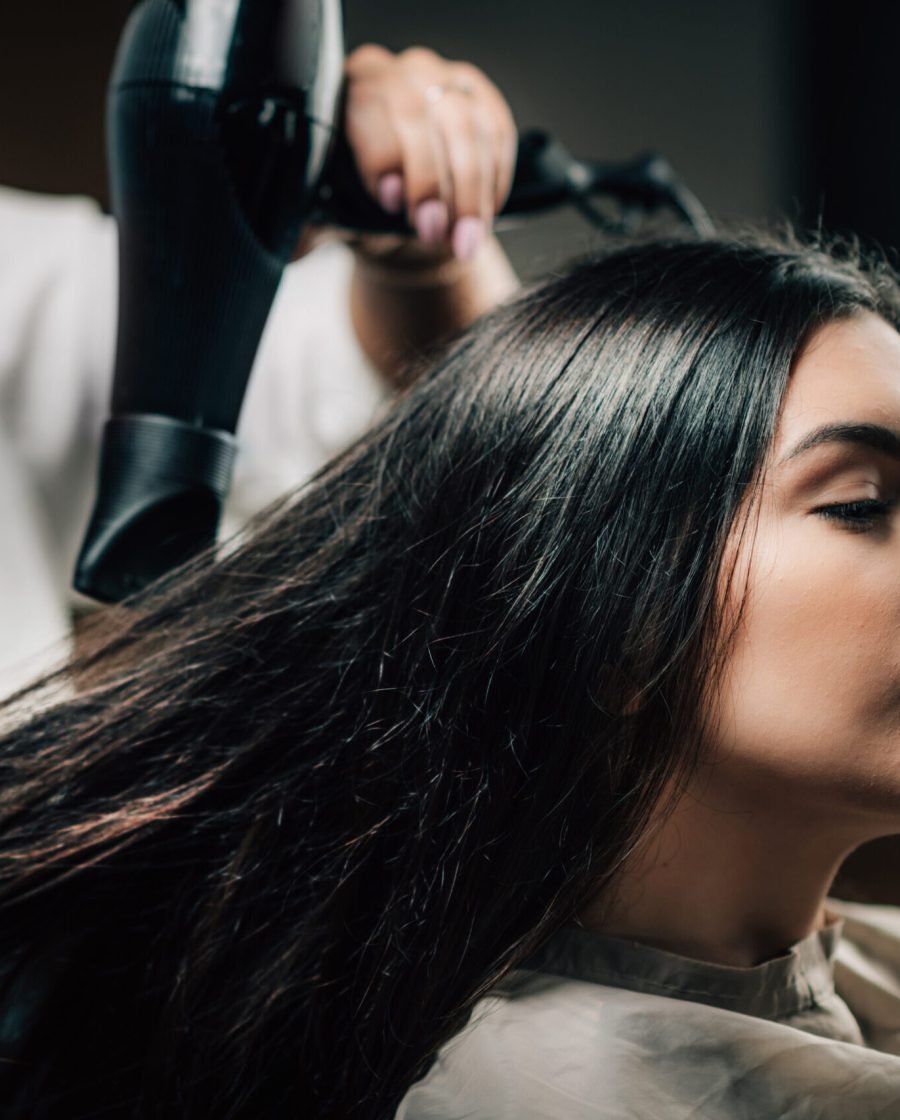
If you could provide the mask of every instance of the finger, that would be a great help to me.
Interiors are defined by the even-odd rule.
[[[449,230],[453,193],[446,149],[433,116],[428,110],[424,93],[405,85],[396,97],[394,113],[394,126],[399,139],[402,155],[402,171],[408,218],[422,240],[433,243],[444,240]]]
[[[381,201],[379,188],[384,177],[401,173],[403,156],[402,144],[392,122],[391,115],[379,88],[374,83],[358,82],[353,90],[353,96],[348,98],[345,114],[344,125],[346,139],[353,153],[359,174],[366,188],[373,197]]]
[[[471,99],[450,87],[434,108],[434,115],[439,128],[439,137],[446,153],[452,192],[454,220],[467,216],[485,217],[484,195],[485,191],[481,131]]]
[[[406,199],[408,219],[422,240],[433,243],[443,240],[449,227],[449,205],[441,199],[448,193],[443,183],[447,176],[431,122],[427,119],[423,99],[416,90],[397,83],[387,86],[382,78],[377,85],[358,80],[346,109],[345,130],[360,176],[368,190],[388,212],[400,212]]]
[[[403,197],[404,191],[402,175],[398,172],[390,172],[381,176],[378,181],[377,193],[380,204],[384,210],[390,213],[400,213],[403,208]]]
[[[483,121],[483,104],[451,87],[437,105],[435,115],[441,126],[441,135],[447,151],[454,200],[452,242],[455,255],[462,259],[470,258],[487,235],[493,221],[497,170],[493,142]]]
[[[359,46],[349,53],[344,60],[344,72],[348,80],[355,80],[359,78],[367,78],[378,75],[387,67],[393,64],[394,56],[391,51],[379,44],[373,43],[367,43]]]
[[[495,129],[492,145],[494,153],[496,174],[493,204],[495,214],[500,213],[508,200],[513,183],[517,163],[518,147],[518,133],[510,114],[506,114],[506,119],[502,119]]]
[[[518,129],[510,107],[500,91],[478,67],[466,62],[454,62],[453,67],[454,81],[463,83],[472,88],[479,107],[479,118],[490,136],[495,163],[493,209],[497,214],[506,202],[514,179],[518,145]]]
[[[473,151],[479,169],[478,216],[468,214],[461,216],[455,224],[452,235],[453,253],[462,260],[470,259],[489,234],[493,221],[495,166],[493,147],[485,130],[476,123]]]
[[[478,141],[478,152],[480,159],[481,177],[480,211],[485,221],[487,229],[491,227],[495,211],[495,200],[497,192],[497,160],[492,137],[481,117],[476,115],[476,133]]]

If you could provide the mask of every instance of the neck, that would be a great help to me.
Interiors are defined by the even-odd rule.
[[[786,795],[782,801],[767,789],[755,798],[750,783],[742,784],[740,793],[719,787],[709,780],[694,779],[667,814],[660,812],[648,830],[647,839],[624,866],[613,888],[590,900],[577,915],[580,925],[613,936],[636,940],[691,958],[734,967],[750,967],[783,954],[796,942],[831,923],[824,902],[839,867],[850,851],[868,838],[859,821],[826,819]]]

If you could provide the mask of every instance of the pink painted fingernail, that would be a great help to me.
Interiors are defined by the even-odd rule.
[[[485,237],[486,227],[483,220],[472,216],[467,216],[459,219],[455,224],[452,237],[452,244],[455,255],[460,259],[466,260],[472,257]]]
[[[385,211],[392,213],[399,213],[403,204],[403,177],[398,173],[389,173],[382,176],[378,183],[378,196],[380,204]]]
[[[428,243],[436,243],[441,241],[446,235],[449,223],[449,215],[446,203],[438,199],[429,199],[419,204],[415,212],[415,228],[421,240]]]

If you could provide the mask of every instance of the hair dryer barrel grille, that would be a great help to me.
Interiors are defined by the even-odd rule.
[[[119,166],[113,206],[119,218],[121,280],[116,370],[112,398],[112,414],[143,412],[168,415],[205,427],[234,432],[252,363],[283,271],[283,260],[270,251],[249,226],[228,176],[228,165],[218,144],[209,142],[219,132],[215,94],[147,85],[111,93],[109,128],[115,135]]]

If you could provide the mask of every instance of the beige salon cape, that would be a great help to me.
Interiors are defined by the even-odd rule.
[[[566,927],[476,1006],[468,1026],[443,1047],[430,1071],[407,1092],[394,1120],[900,1120],[900,908],[827,900],[831,925],[799,942],[786,954],[750,969],[718,966],[574,927]]]
[[[112,387],[118,272],[116,226],[91,200],[75,197],[49,197],[0,187],[0,696],[67,653],[72,572],[93,499],[101,434]],[[223,540],[271,501],[303,481],[371,424],[388,398],[387,384],[362,351],[350,322],[348,295],[353,253],[346,245],[327,244],[288,267],[263,336],[238,425],[239,452],[221,534]]]

